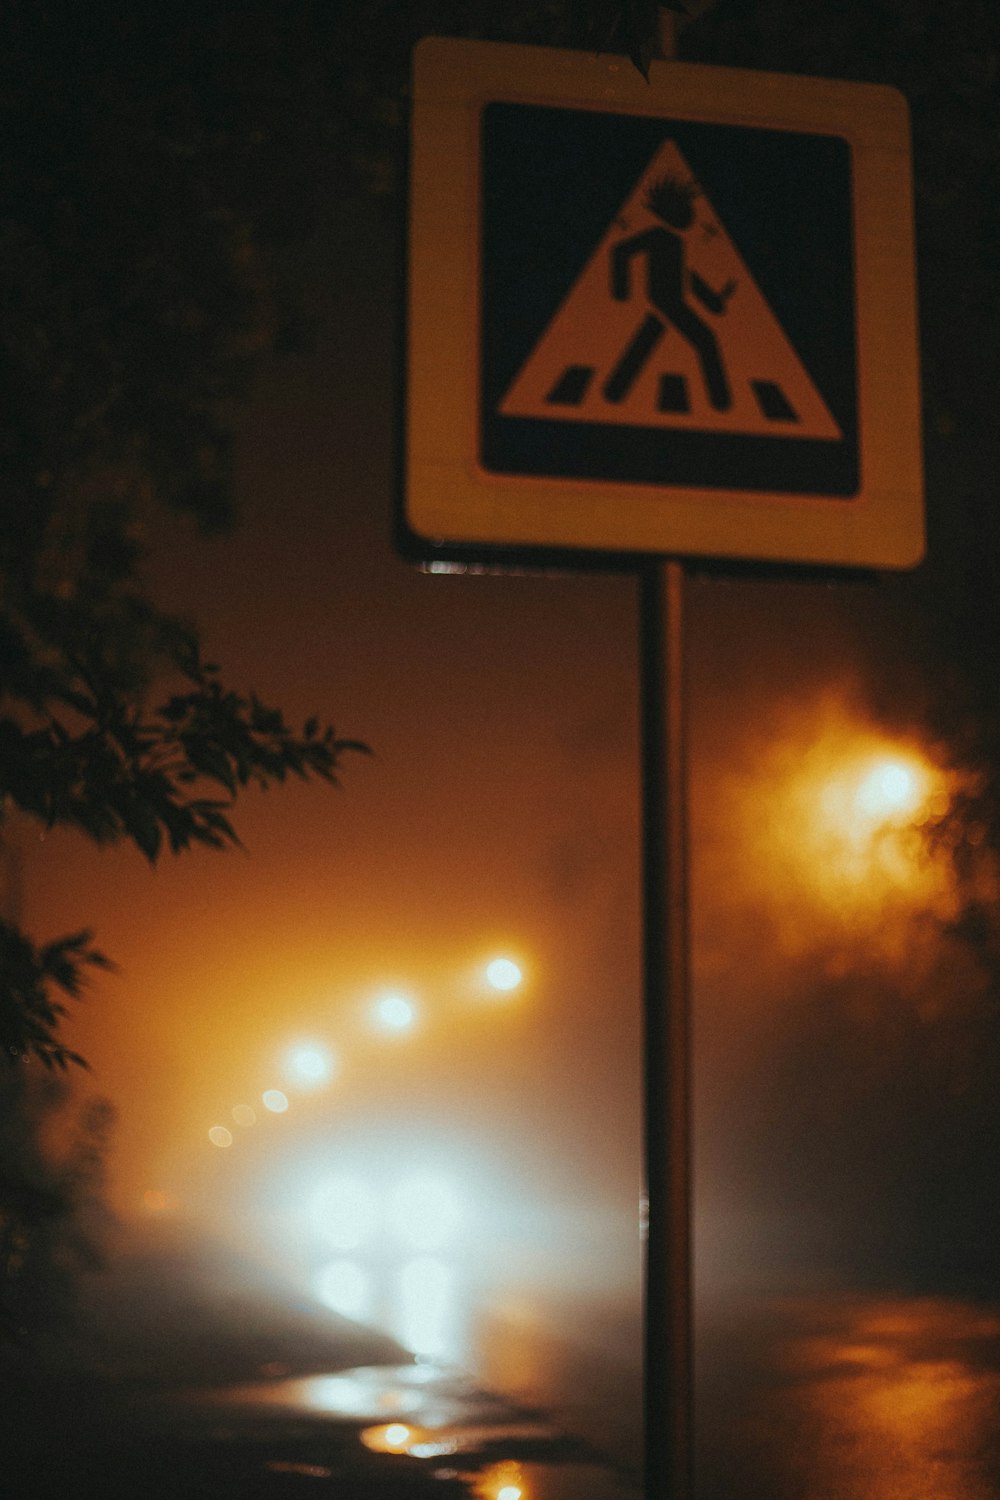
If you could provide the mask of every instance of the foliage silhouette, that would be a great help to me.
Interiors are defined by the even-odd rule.
[[[0,835],[12,821],[73,829],[98,844],[132,843],[146,858],[238,842],[230,811],[241,789],[297,777],[334,782],[344,753],[366,748],[312,719],[299,730],[252,693],[237,692],[202,655],[197,630],[150,597],[143,566],[158,511],[181,513],[204,533],[228,527],[234,514],[231,418],[262,354],[285,346],[295,331],[271,262],[279,240],[305,231],[309,196],[294,168],[298,146],[308,172],[316,154],[321,110],[308,86],[304,35],[262,2],[240,16],[138,7],[126,17],[100,8],[85,14],[58,0],[52,6],[13,5],[7,28],[0,153],[6,200],[0,231],[0,292],[5,318],[0,350],[0,447],[5,459],[0,527]],[[33,1057],[49,1068],[83,1062],[57,1036],[67,1001],[80,994],[88,973],[110,965],[86,931],[38,944],[22,930],[14,879],[0,930],[0,1046],[8,1065]]]

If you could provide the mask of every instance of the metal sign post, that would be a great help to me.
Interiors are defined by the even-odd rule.
[[[654,61],[647,83],[625,58],[429,37],[415,50],[407,294],[406,404],[398,540],[404,555],[433,569],[576,568],[598,559],[640,575],[644,848],[645,1175],[649,1205],[644,1336],[646,1500],[689,1500],[693,1493],[690,1060],[684,667],[684,558],[842,569],[910,568],[922,557],[924,539],[909,120],[903,96],[880,86]]]
[[[673,560],[647,566],[640,580],[642,719],[645,1078],[645,1175],[649,1209],[645,1280],[644,1371],[644,1439],[647,1500],[689,1500],[692,1490],[691,1199],[687,813],[683,621],[684,567]]]

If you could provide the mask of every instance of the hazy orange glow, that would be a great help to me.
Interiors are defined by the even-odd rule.
[[[927,1500],[987,1500],[993,1490],[964,1464],[951,1461],[956,1453],[974,1453],[977,1429],[991,1425],[998,1384],[996,1373],[966,1363],[962,1358],[940,1358],[941,1347],[978,1333],[996,1336],[996,1318],[958,1304],[927,1300],[857,1318],[853,1338],[846,1342],[832,1335],[803,1341],[801,1356],[803,1372],[825,1371],[825,1378],[803,1386],[827,1436],[814,1457],[813,1479],[818,1483],[834,1472],[857,1476],[842,1489],[846,1500]],[[845,1466],[845,1452],[856,1460],[853,1469]]]
[[[410,1444],[418,1440],[424,1435],[422,1430],[400,1422],[391,1423],[365,1429],[360,1434],[361,1440],[366,1447],[375,1452],[402,1454],[406,1452]]]
[[[923,912],[946,918],[954,914],[957,896],[949,851],[935,847],[928,835],[929,826],[947,812],[955,787],[954,777],[914,742],[894,739],[866,720],[846,698],[832,695],[787,714],[750,762],[720,790],[715,841],[727,864],[716,869],[706,859],[715,897],[768,910],[781,949],[790,954],[839,941],[874,944],[872,951],[904,951],[912,916]]]
[[[160,1189],[147,1189],[142,1196],[141,1204],[143,1212],[150,1216],[163,1216],[176,1210],[177,1202],[174,1196]]]
[[[521,1466],[513,1461],[505,1461],[486,1468],[477,1476],[474,1493],[478,1500],[531,1500]]]
[[[898,822],[915,818],[926,800],[928,776],[926,766],[915,761],[907,762],[898,756],[877,760],[864,776],[856,792],[855,801],[858,814],[877,824],[889,821]]]

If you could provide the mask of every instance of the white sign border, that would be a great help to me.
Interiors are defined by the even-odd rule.
[[[648,85],[625,58],[446,38],[425,38],[415,49],[411,143],[406,382],[405,512],[412,530],[431,544],[571,549],[866,568],[912,568],[924,554],[923,485],[909,116],[903,95],[889,87],[679,63],[652,63]],[[495,100],[841,136],[852,149],[861,492],[851,498],[494,474],[478,465],[480,374],[479,325],[480,115]]]

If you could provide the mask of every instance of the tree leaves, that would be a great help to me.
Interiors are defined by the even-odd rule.
[[[57,992],[74,999],[81,995],[89,968],[112,969],[111,961],[92,944],[92,934],[85,929],[37,948],[18,928],[0,920],[0,1053],[8,1065],[18,1064],[33,1056],[48,1069],[65,1069],[70,1063],[86,1067],[85,1059],[59,1042],[55,1034],[66,1009]]]
[[[227,525],[234,512],[231,404],[246,392],[258,353],[281,343],[281,301],[274,288],[269,248],[295,224],[311,221],[320,198],[310,177],[347,151],[358,120],[403,78],[363,78],[367,62],[385,70],[385,45],[405,70],[414,26],[438,29],[434,4],[399,18],[396,38],[373,33],[366,6],[292,23],[281,9],[255,6],[252,19],[202,17],[189,22],[162,8],[122,22],[56,2],[20,9],[9,39],[11,85],[0,97],[0,165],[6,189],[0,236],[0,295],[5,311],[0,380],[11,397],[0,415],[6,486],[0,514],[0,819],[9,807],[47,827],[66,827],[101,845],[129,843],[152,865],[166,852],[238,844],[231,808],[243,789],[299,779],[336,783],[342,758],[368,749],[312,715],[298,732],[278,709],[230,686],[202,657],[197,631],[148,598],[141,571],[148,518],[158,507],[189,512],[208,531]],[[37,950],[12,925],[4,948],[0,1001],[14,1056],[70,1057],[54,1040],[63,1007],[51,994],[73,995],[86,950]],[[644,72],[655,45],[659,8],[653,0],[562,0],[540,12],[483,4],[468,21],[514,37],[551,23],[556,41],[580,34],[586,14],[592,44],[625,48]],[[399,137],[398,97],[378,138]],[[342,42],[368,34],[369,46],[356,56]]]
[[[0,683],[0,810],[12,808],[47,827],[71,827],[99,845],[130,843],[153,865],[165,849],[174,855],[198,846],[220,849],[240,844],[230,816],[237,795],[251,783],[264,788],[293,776],[335,783],[343,755],[368,752],[362,741],[341,738],[313,714],[300,733],[288,724],[281,709],[226,686],[215,663],[204,663],[195,629],[159,610],[140,591],[134,578],[118,579],[82,564],[72,597],[49,590],[43,552],[32,557],[24,546],[15,578],[8,582],[0,608],[0,643],[5,672]],[[66,1007],[52,996],[53,988],[77,998],[84,967],[107,965],[85,932],[38,950],[13,926],[8,924],[0,951],[0,1043],[9,1062],[35,1055],[51,1067],[81,1060],[55,1038]],[[147,704],[158,685],[174,684],[155,707]]]

